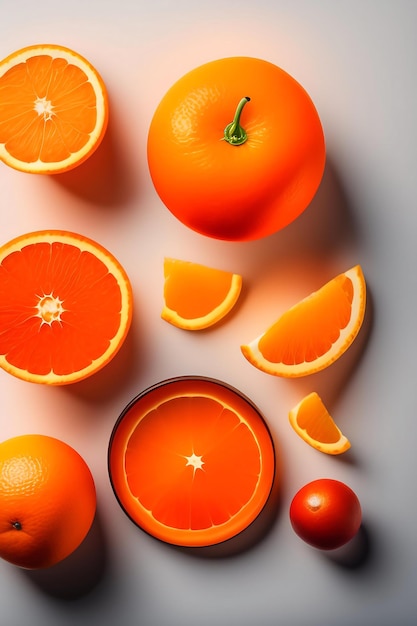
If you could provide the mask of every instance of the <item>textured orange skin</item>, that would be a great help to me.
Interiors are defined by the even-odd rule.
[[[339,548],[353,538],[360,528],[362,516],[360,503],[355,493],[345,484],[339,481],[331,479],[319,479],[309,483],[300,489],[294,497],[290,506],[290,519],[294,530],[304,541],[318,549],[327,550]],[[316,504],[313,508],[312,503]]]
[[[223,240],[242,241],[258,239],[276,232],[290,223],[306,209],[314,196],[321,181],[325,163],[325,141],[320,119],[312,101],[302,86],[287,73],[272,63],[251,57],[232,57],[210,62],[191,71],[176,82],[165,95],[156,110],[150,126],[148,138],[148,164],[155,189],[166,206],[185,225],[204,235]],[[241,124],[248,136],[246,143],[235,147],[223,140],[225,127],[232,121],[239,101],[246,96],[251,98],[242,111]]]
[[[81,456],[67,444],[54,438],[42,435],[22,435],[0,443],[0,557],[15,565],[30,569],[37,569],[49,567],[61,561],[68,556],[82,543],[91,526],[96,512],[96,494],[93,478],[87,465]]]

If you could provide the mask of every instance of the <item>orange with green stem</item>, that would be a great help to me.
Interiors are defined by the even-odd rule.
[[[160,102],[151,121],[148,138],[148,161],[151,177],[160,199],[182,223],[201,234],[222,240],[243,241],[258,239],[276,232],[297,218],[309,205],[321,182],[325,163],[325,143],[323,130],[316,108],[304,88],[286,72],[270,62],[250,57],[230,57],[206,63],[183,76],[169,89]]]

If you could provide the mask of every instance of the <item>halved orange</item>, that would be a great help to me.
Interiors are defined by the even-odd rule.
[[[327,454],[336,455],[343,453],[351,447],[350,441],[343,434],[334,421],[319,395],[314,391],[303,398],[289,413],[289,422],[297,434],[306,442],[314,448]]]
[[[218,322],[229,313],[238,300],[242,286],[242,277],[238,274],[192,262],[169,258],[164,259],[164,304],[161,315],[164,320],[180,328],[188,330],[198,330],[206,328]]]
[[[252,365],[269,374],[285,377],[300,377],[320,371],[333,363],[348,349],[356,337],[363,323],[366,304],[366,284],[361,267],[357,265],[335,277],[319,289],[289,309],[261,335],[246,345],[241,346],[242,353]]]
[[[86,160],[99,145],[106,131],[108,120],[108,99],[104,82],[91,63],[76,52],[59,45],[43,44],[29,46],[14,52],[0,62],[0,159],[13,168],[26,172],[52,174],[69,170]]]
[[[65,231],[53,230],[29,233],[16,238],[0,247],[0,368],[26,381],[56,385],[73,383],[93,374],[109,362],[120,348],[130,327],[132,315],[132,290],[127,274],[115,257],[99,244],[81,235]]]
[[[259,411],[247,398],[225,383],[211,379],[190,376],[171,379],[157,384],[137,396],[125,409],[116,423],[110,440],[108,461],[111,484],[122,508],[134,523],[154,537],[170,544],[192,547],[200,547],[218,544],[235,536],[248,527],[262,511],[270,495],[275,477],[275,453],[270,433]]]

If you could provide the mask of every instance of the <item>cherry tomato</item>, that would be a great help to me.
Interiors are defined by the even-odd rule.
[[[158,105],[149,128],[147,154],[150,173],[156,191],[167,208],[186,226],[206,236],[229,241],[248,241],[267,236],[286,226],[305,210],[314,196],[322,179],[325,161],[325,141],[322,127],[316,108],[304,88],[284,70],[269,62],[252,57],[231,57],[209,62],[196,68],[178,80],[167,92]]]
[[[361,506],[358,498],[351,488],[342,482],[331,479],[318,479],[307,484],[297,492],[292,501],[289,513],[292,526],[297,535],[310,545],[323,550],[335,549],[345,544],[353,538],[360,528],[362,517]]]

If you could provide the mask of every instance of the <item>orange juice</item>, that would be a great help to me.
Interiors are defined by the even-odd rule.
[[[271,436],[263,417],[250,400],[226,384],[209,378],[183,377],[162,382],[139,394],[125,409],[116,424],[111,437],[109,449],[109,470],[112,487],[121,506],[129,517],[141,528],[160,540],[180,546],[205,546],[220,543],[240,533],[258,516],[268,499],[275,478],[275,453]]]

